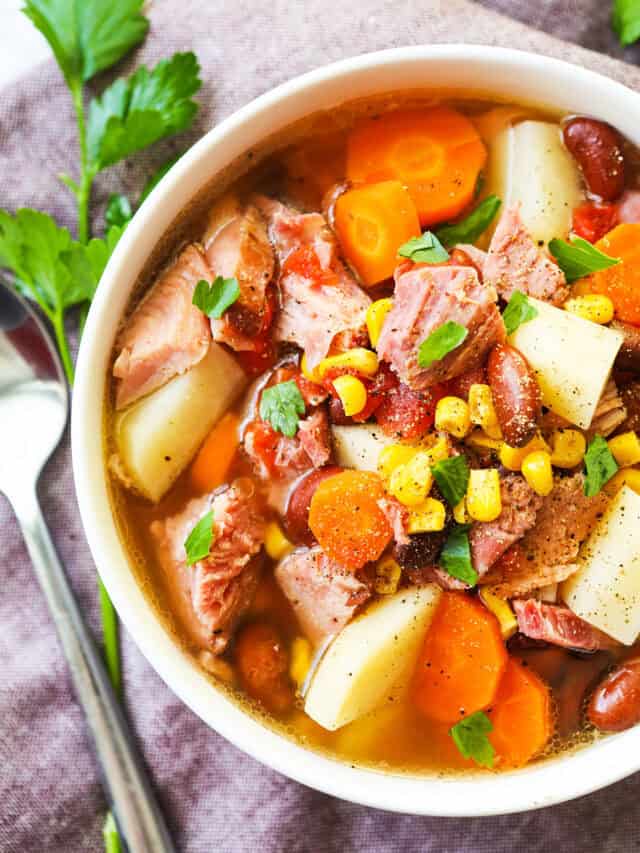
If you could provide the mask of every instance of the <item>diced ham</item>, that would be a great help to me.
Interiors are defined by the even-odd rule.
[[[472,244],[457,244],[455,249],[462,251],[468,258],[477,270],[482,281],[484,275],[484,268],[488,255],[486,251],[478,248]]]
[[[311,468],[322,467],[330,461],[332,456],[331,440],[327,414],[325,408],[319,408],[300,421],[297,434],[293,437],[288,437],[274,430],[271,425],[258,419],[250,423],[244,432],[243,443],[245,452],[249,457],[261,479],[268,479],[272,477],[291,479]]]
[[[293,607],[301,628],[314,645],[320,645],[325,638],[340,631],[352,617],[359,606],[371,596],[369,588],[353,574],[346,571],[329,559],[318,546],[310,549],[298,550],[287,556],[275,569],[276,580]]]
[[[378,505],[390,522],[393,532],[393,537],[396,545],[403,546],[409,545],[411,540],[408,533],[409,511],[407,507],[402,504],[394,497],[390,496],[378,500]]]
[[[515,474],[508,474],[501,479],[501,490],[502,512],[495,521],[486,523],[479,522],[473,525],[469,534],[473,565],[479,576],[483,576],[511,545],[523,537],[525,533],[533,527],[543,499],[534,492],[521,475]]]
[[[300,422],[297,437],[302,448],[311,462],[312,467],[319,468],[327,464],[331,458],[331,439],[327,414],[325,408],[319,408]]]
[[[494,286],[502,299],[509,300],[514,291],[519,290],[533,297],[550,302],[555,305],[561,305],[569,295],[563,272],[534,241],[526,229],[521,219],[518,204],[506,209],[500,218],[491,242],[487,258],[483,268],[484,283]]]
[[[169,586],[180,593],[181,600],[177,604],[196,639],[217,654],[224,650],[235,622],[248,607],[258,582],[262,561],[258,555],[264,540],[265,524],[252,485],[245,489],[238,483],[206,496],[191,500],[181,512],[174,516],[152,523],[151,532],[155,542],[159,560],[165,571]],[[213,511],[214,538],[209,556],[191,566],[187,566],[184,542],[196,524],[209,510]]]
[[[565,606],[545,603],[536,599],[513,600],[512,605],[516,615],[520,632],[531,639],[544,641],[560,647],[591,652],[612,647],[617,645],[611,638],[578,616]]]
[[[609,379],[597,405],[589,430],[589,436],[597,435],[608,436],[627,420],[627,410],[623,400],[613,379]]]
[[[423,390],[437,383],[451,379],[464,373],[482,361],[490,349],[505,338],[504,324],[496,305],[496,293],[493,288],[482,285],[474,268],[466,266],[438,266],[403,263],[397,268],[393,308],[386,317],[377,346],[379,356],[389,362],[402,381],[414,390]],[[442,359],[425,368],[418,366],[418,350],[420,345],[430,334],[447,321],[454,321],[469,330],[466,340]]]
[[[193,292],[199,279],[210,279],[210,270],[200,250],[194,245],[189,245],[160,277],[134,311],[119,336],[116,346],[118,353],[113,368],[113,374],[117,381],[116,408],[121,409],[154,390],[198,363],[206,354],[209,348],[211,336],[208,320],[202,312],[192,304]]]

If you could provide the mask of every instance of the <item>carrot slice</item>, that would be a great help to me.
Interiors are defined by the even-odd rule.
[[[444,593],[427,634],[414,679],[413,694],[417,707],[429,718],[451,724],[479,710],[487,708],[495,697],[508,657],[496,618],[477,601],[462,593]]]
[[[373,472],[346,470],[322,481],[316,490],[311,501],[309,515],[309,527],[320,545],[328,556],[349,570],[354,571],[380,556],[392,537],[392,529],[390,523],[378,504],[385,494],[381,478]]]
[[[335,206],[335,229],[345,257],[355,269],[365,285],[373,285],[391,276],[397,264],[397,252],[399,247],[409,239],[421,235],[420,225],[415,205],[405,187],[398,181],[387,181],[368,185],[346,192],[339,197]]]
[[[198,492],[203,493],[211,491],[224,483],[230,466],[239,443],[238,434],[239,417],[234,413],[229,412],[215,425],[201,447],[190,469],[190,477],[192,485]]]
[[[445,105],[421,110],[401,110],[363,121],[350,133],[347,143],[347,178],[354,182],[370,183],[397,179],[406,186],[417,208],[421,225],[431,225],[448,220],[460,214],[473,199],[479,173],[486,161],[486,149],[472,122],[456,110]]]
[[[611,257],[623,259],[621,263],[593,274],[586,281],[590,292],[607,295],[613,302],[617,318],[628,323],[640,325],[640,223],[626,223],[617,226],[596,243],[596,247]]]
[[[530,669],[524,667],[514,659],[510,659],[503,676],[492,709],[488,712],[493,725],[493,731],[489,734],[489,738],[496,752],[496,762],[503,766],[515,767],[524,765],[543,749],[551,736],[553,729],[550,692],[544,681]]]

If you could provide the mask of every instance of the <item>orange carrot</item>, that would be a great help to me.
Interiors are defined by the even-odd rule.
[[[425,226],[447,221],[461,213],[473,199],[479,173],[486,161],[486,150],[472,122],[456,110],[446,106],[437,106],[427,109],[390,112],[376,119],[368,119],[358,124],[347,138],[347,178],[356,183],[370,183],[397,179],[406,186],[417,208],[421,224]]]
[[[335,206],[335,229],[345,257],[356,270],[364,284],[368,286],[376,284],[392,275],[397,263],[397,250],[405,242],[421,233],[420,224],[415,206],[406,188],[398,181],[386,181],[350,190],[339,197]]]
[[[381,479],[376,473],[364,471],[346,470],[322,481],[316,490],[310,503],[309,527],[326,554],[345,568],[354,571],[364,566],[367,562],[377,559],[391,539],[392,531],[390,523],[377,503],[385,494]]]
[[[496,618],[477,601],[463,593],[449,592],[443,594],[432,623],[427,633],[414,678],[413,693],[417,707],[429,718],[450,724],[458,722],[461,718],[488,707],[494,698],[508,658]]]
[[[612,257],[622,259],[621,263],[594,274],[584,281],[590,292],[608,295],[613,302],[617,319],[640,326],[640,223],[628,223],[617,226],[595,244],[597,248]]]
[[[267,622],[254,622],[244,626],[237,636],[234,651],[234,658],[240,679],[245,690],[272,711],[281,713],[289,709],[293,703],[293,691],[287,674],[289,661],[289,656],[281,636],[275,627]]]
[[[542,679],[531,670],[514,660],[510,659],[501,681],[493,706],[489,712],[489,716],[493,724],[493,731],[489,734],[489,738],[496,752],[496,765],[515,767],[524,765],[544,748],[553,731],[553,721],[549,689]]]
[[[193,486],[198,492],[203,493],[209,492],[223,484],[239,443],[238,434],[239,417],[234,413],[229,412],[215,425],[201,447],[190,469],[190,478]]]

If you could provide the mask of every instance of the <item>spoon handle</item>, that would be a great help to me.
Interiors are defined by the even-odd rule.
[[[101,657],[83,620],[42,515],[35,489],[30,488],[10,497],[40,584],[45,595],[68,662],[77,696],[83,708],[93,737],[115,817],[130,853],[176,853],[139,755],[135,747],[121,708],[112,688]]]

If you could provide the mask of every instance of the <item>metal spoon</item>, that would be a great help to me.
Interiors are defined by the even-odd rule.
[[[12,505],[20,526],[40,584],[47,600],[69,667],[78,699],[84,710],[104,776],[108,797],[120,829],[131,853],[171,853],[175,851],[120,706],[114,694],[100,655],[83,620],[43,518],[37,496],[37,485],[42,469],[61,439],[67,420],[69,404],[66,382],[56,350],[46,330],[25,302],[0,281],[0,488]]]

